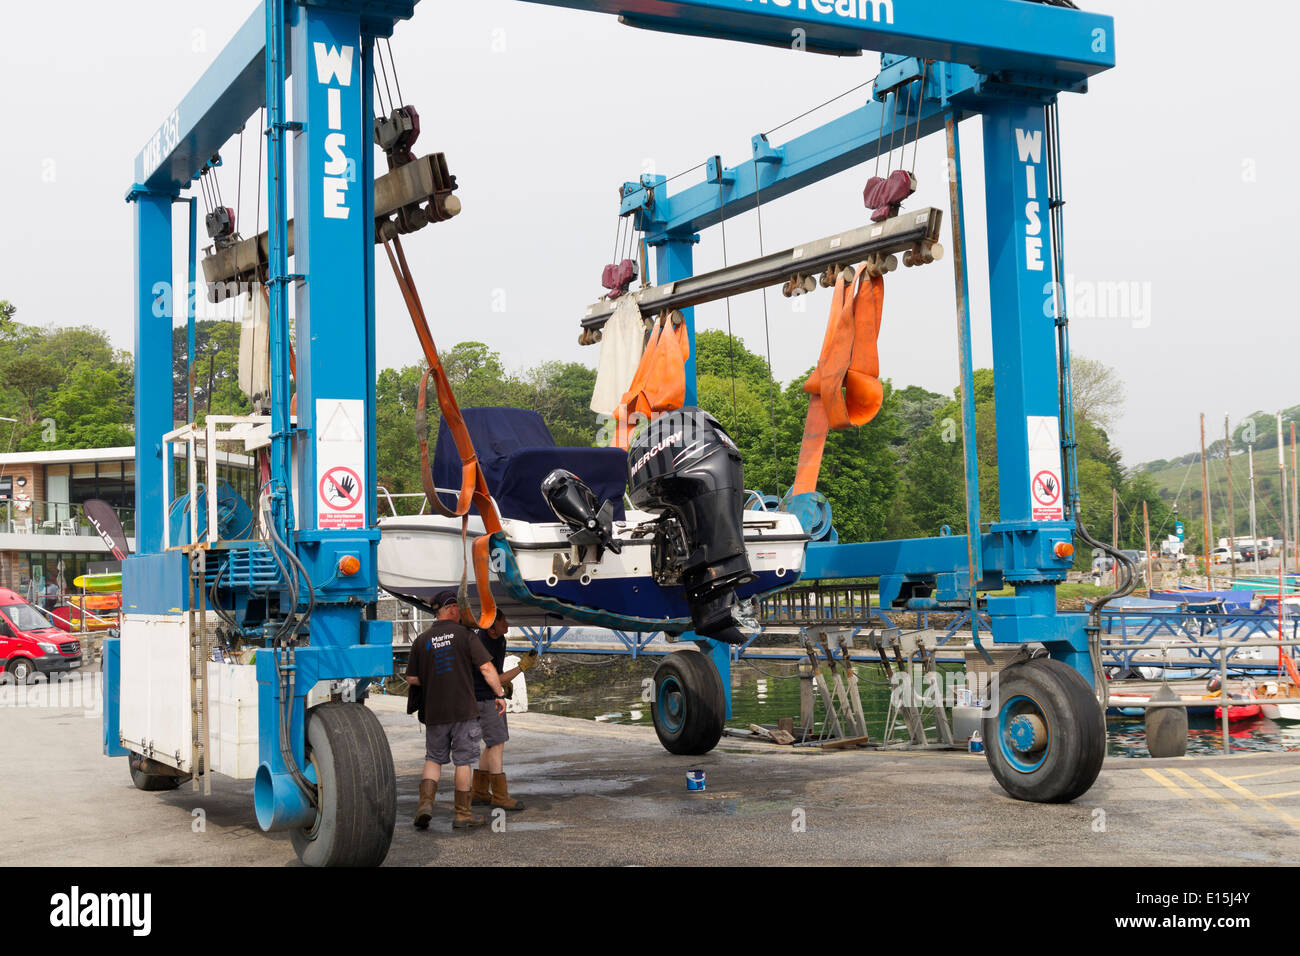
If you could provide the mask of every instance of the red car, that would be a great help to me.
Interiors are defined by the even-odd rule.
[[[82,658],[80,643],[52,624],[49,619],[15,592],[6,588],[0,588],[0,669],[19,684],[25,684],[37,673],[46,674],[68,670],[80,666]]]

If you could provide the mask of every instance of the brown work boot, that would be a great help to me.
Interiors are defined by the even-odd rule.
[[[473,772],[473,796],[472,801],[473,805],[488,805],[492,803],[492,798],[489,785],[491,774],[476,768]]]
[[[520,801],[510,798],[508,790],[506,773],[491,774],[489,783],[491,796],[491,805],[495,808],[499,807],[508,811],[521,811],[525,809],[525,805]]]
[[[455,813],[452,825],[453,829],[478,827],[484,825],[486,821],[483,816],[472,812],[472,790],[456,790],[455,795]]]
[[[421,779],[419,787],[419,801],[413,822],[418,829],[426,829],[432,817],[438,782],[431,779]]]

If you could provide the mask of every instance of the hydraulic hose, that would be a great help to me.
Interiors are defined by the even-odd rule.
[[[218,600],[218,589],[220,580],[229,565],[229,558],[220,565],[209,592],[209,601],[212,608],[221,620],[233,629],[238,629],[238,625],[234,618],[221,606]]]
[[[1108,554],[1115,560],[1116,588],[1095,601],[1090,608],[1087,629],[1089,654],[1095,678],[1095,690],[1104,707],[1108,699],[1101,650],[1101,612],[1108,602],[1132,594],[1137,583],[1136,564],[1116,548],[1099,541],[1091,536],[1083,521],[1077,462],[1077,446],[1073,410],[1073,403],[1063,247],[1063,192],[1060,161],[1060,146],[1057,104],[1053,101],[1044,108],[1047,151],[1049,206],[1049,225],[1052,253],[1053,288],[1058,344],[1058,392],[1062,431],[1062,443],[1066,460],[1065,476],[1066,490],[1078,537],[1092,548]]]
[[[297,577],[290,574],[274,543],[278,540],[268,503],[264,497],[261,511],[268,534],[273,539],[270,551],[279,571],[290,593],[289,608],[283,621],[272,636],[272,644],[279,643],[287,634],[292,633],[294,617],[298,601]]]
[[[272,540],[271,554],[290,591],[290,603],[284,621],[272,637],[280,695],[279,732],[279,751],[287,769],[312,807],[318,805],[317,789],[311,785],[298,765],[290,743],[290,714],[294,699],[295,681],[291,667],[293,660],[293,636],[298,626],[306,621],[315,605],[310,579],[297,557],[287,548],[277,532],[269,506],[269,496],[263,496],[262,509],[265,529]],[[296,616],[298,594],[297,570],[301,570],[309,588],[310,604],[308,614],[299,621]],[[295,573],[289,572],[279,554],[281,549],[295,566]]]
[[[1106,689],[1100,642],[1102,608],[1109,602],[1131,594],[1137,583],[1136,563],[1117,549],[1093,538],[1088,532],[1083,522],[1081,510],[1075,510],[1075,523],[1078,536],[1094,550],[1099,549],[1111,556],[1115,562],[1117,588],[1096,600],[1090,607],[1087,631],[1089,640],[1089,650],[1095,677],[1098,697],[1104,704],[1109,695]],[[1122,567],[1124,576],[1122,584],[1119,571]]]

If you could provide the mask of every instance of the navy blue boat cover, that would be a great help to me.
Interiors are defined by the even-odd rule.
[[[626,483],[626,452],[617,448],[565,448],[557,447],[541,415],[535,411],[509,408],[481,407],[461,410],[492,494],[503,517],[538,522],[553,522],[557,520],[541,493],[540,486],[546,475],[555,468],[564,468],[574,473],[591,488],[597,499],[615,502],[615,521],[624,519],[623,495]],[[446,420],[441,420],[432,466],[434,485],[440,489],[458,489],[461,483],[462,465]],[[455,494],[439,493],[447,507],[455,506]]]

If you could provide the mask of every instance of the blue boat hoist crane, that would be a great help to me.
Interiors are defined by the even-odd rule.
[[[359,698],[392,671],[392,623],[371,619],[377,592],[374,246],[381,238],[454,215],[460,208],[442,155],[411,157],[377,176],[373,146],[375,42],[414,14],[417,0],[268,0],[256,10],[137,156],[129,200],[134,218],[137,552],[124,563],[122,635],[105,641],[104,753],[126,757],[141,789],[166,789],[216,773],[254,779],[255,816],[263,830],[289,830],[301,859],[310,864],[378,864],[387,853],[396,816],[395,773],[385,732]],[[1063,274],[1057,97],[1086,90],[1089,77],[1115,66],[1113,20],[1057,0],[521,0],[605,14],[644,29],[840,55],[886,50],[867,104],[781,145],[753,136],[752,157],[732,168],[710,159],[701,183],[671,192],[663,176],[647,175],[622,185],[620,215],[632,216],[654,258],[655,284],[636,293],[646,313],[678,308],[694,341],[693,306],[765,284],[800,282],[879,253],[937,256],[939,211],[903,211],[923,232],[865,226],[851,250],[827,241],[695,277],[691,253],[703,229],[881,155],[895,136],[945,134],[949,159],[950,221],[962,373],[968,524],[978,535],[842,544],[833,539],[823,503],[800,502],[812,530],[802,581],[877,578],[881,608],[987,612],[994,644],[1043,647],[1006,668],[986,723],[990,768],[1011,796],[1036,801],[1070,800],[1092,786],[1106,748],[1094,617],[1057,611],[1056,590],[1071,566],[1078,505],[1070,395],[1067,317],[1050,284]],[[270,369],[259,414],[173,427],[172,328],[181,299],[171,295],[174,209],[188,201],[190,292],[196,264],[196,202],[182,195],[218,160],[219,148],[265,108],[267,233],[246,241],[209,216],[216,251],[204,264],[209,281],[257,270],[268,295]],[[970,331],[963,235],[960,120],[982,117],[997,431],[999,521],[981,527],[975,464]],[[259,462],[257,514],[217,478],[219,454],[234,447]],[[247,655],[237,661],[211,662],[211,613],[240,638]],[[289,296],[295,295],[295,413],[291,414]],[[727,646],[699,639],[724,680],[731,664]],[[588,308],[583,328],[598,329],[610,309]],[[407,116],[398,112],[378,124],[399,136]],[[175,488],[173,458],[184,457],[187,488]],[[692,346],[685,404],[696,402]],[[1015,595],[979,598],[978,592],[1008,585]],[[240,736],[241,716],[257,728],[256,738]],[[191,373],[194,304],[189,300]],[[294,220],[288,219],[291,161]],[[976,646],[980,614],[970,614]]]

